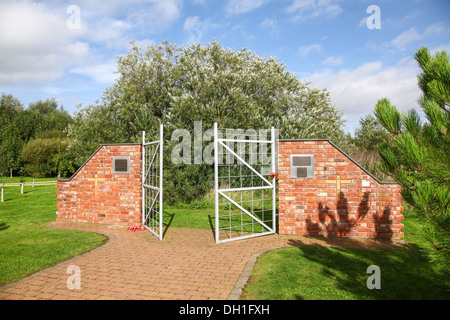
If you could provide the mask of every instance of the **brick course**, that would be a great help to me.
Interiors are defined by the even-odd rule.
[[[363,169],[328,140],[280,140],[278,156],[279,214],[279,233],[287,235],[315,235],[333,237],[403,239],[402,227],[403,211],[400,185],[393,183],[382,183]],[[59,180],[57,186],[57,221],[63,221],[123,225],[140,225],[142,196],[141,189],[141,169],[142,154],[141,145],[133,144],[125,145],[103,145],[94,154],[69,180]],[[314,178],[308,179],[290,178],[290,154],[314,154]],[[130,157],[130,174],[113,174],[113,157]]]
[[[141,172],[142,154],[141,145],[135,144],[128,144],[124,145],[102,145],[86,163],[68,180],[59,180],[57,184],[57,220],[62,221],[122,225],[135,225],[141,223],[141,205],[142,201],[141,182]],[[130,174],[113,174],[113,157],[130,157]]]
[[[379,181],[360,166],[328,140],[280,140],[278,158],[279,212],[279,234],[306,235],[373,239],[377,238],[390,239],[396,239],[403,238],[402,228],[403,210],[400,184],[394,183],[384,183]],[[290,158],[291,154],[314,155],[314,178],[291,178],[290,171]]]

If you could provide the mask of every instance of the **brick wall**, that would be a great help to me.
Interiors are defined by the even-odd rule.
[[[69,180],[59,180],[57,184],[57,220],[64,221],[121,225],[135,225],[141,223],[141,203],[142,199],[141,186],[141,167],[142,157],[141,144],[127,144],[125,145],[102,145],[80,169]],[[122,173],[118,174],[113,173],[113,157],[129,157],[129,174]]]
[[[370,238],[398,239],[403,237],[401,188],[397,183],[382,183],[372,176],[328,140],[279,140],[278,169],[279,201],[279,234],[316,235],[331,237]],[[290,158],[291,154],[314,155],[314,178],[291,178],[290,169]]]

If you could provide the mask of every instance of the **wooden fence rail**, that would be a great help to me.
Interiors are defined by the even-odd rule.
[[[52,185],[56,185],[57,183],[57,181],[44,181],[40,182],[23,182],[24,186],[37,186]],[[23,184],[21,183],[0,183],[0,186],[1,188],[6,187],[21,186]]]
[[[7,187],[21,187],[21,193],[23,194],[25,185],[26,186],[32,186],[33,188],[36,186],[43,186],[56,185],[58,181],[41,181],[37,182],[33,180],[32,182],[16,183],[0,183],[0,202],[4,202],[4,188]]]

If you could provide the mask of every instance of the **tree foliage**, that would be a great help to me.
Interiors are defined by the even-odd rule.
[[[404,199],[414,207],[418,213],[423,216],[426,228],[426,235],[436,250],[437,259],[449,267],[450,255],[450,219],[449,215],[450,189],[450,139],[449,135],[450,123],[450,63],[445,51],[438,52],[433,57],[426,48],[421,48],[416,52],[415,57],[421,69],[418,79],[419,85],[423,93],[419,102],[427,120],[422,121],[417,110],[410,110],[406,113],[401,113],[386,98],[379,100],[375,108],[375,115],[393,137],[393,143],[384,142],[379,148],[379,153],[383,161],[383,170],[394,177],[402,186]]]
[[[23,106],[18,99],[15,98],[11,95],[2,94],[0,101],[0,173],[5,174],[8,172],[11,176],[14,170],[18,168],[20,163],[19,158],[20,150],[23,144],[20,138],[21,134],[21,127],[19,127],[15,121],[16,117],[23,111]]]
[[[342,112],[331,104],[329,95],[326,91],[313,88],[302,82],[293,74],[287,71],[285,66],[274,58],[263,58],[246,49],[236,51],[224,48],[215,42],[202,46],[198,44],[187,47],[178,47],[167,42],[159,45],[154,44],[143,49],[134,45],[126,56],[119,57],[118,64],[119,80],[105,91],[102,102],[78,110],[70,135],[83,142],[89,136],[98,143],[139,141],[142,131],[149,131],[162,121],[167,132],[180,128],[193,129],[194,121],[202,121],[204,125],[212,128],[214,122],[218,122],[219,127],[260,129],[274,126],[280,130],[280,135],[284,138],[293,138],[332,137],[340,132],[342,123]]]
[[[35,177],[62,176],[66,176],[75,171],[74,158],[67,148],[70,140],[60,131],[56,129],[44,131],[31,140],[22,148],[21,155],[24,165],[23,171],[27,175]]]
[[[355,130],[354,136],[351,140],[351,147],[348,153],[360,164],[379,179],[383,181],[392,180],[392,178],[381,171],[379,167],[381,160],[378,151],[377,146],[381,143],[391,140],[389,132],[385,129],[377,118],[373,114],[369,114],[360,118],[359,125]]]
[[[389,139],[389,134],[375,116],[371,114],[361,118],[359,122],[359,127],[355,131],[355,135],[354,140],[357,147],[366,149],[371,150],[377,150],[377,145],[380,143]]]
[[[176,129],[186,129],[193,133],[194,121],[202,121],[203,128],[208,129],[213,127],[214,121],[222,128],[264,129],[275,126],[283,138],[331,138],[342,133],[342,112],[331,104],[329,95],[326,91],[313,88],[298,79],[296,75],[287,71],[286,66],[273,58],[263,58],[245,48],[238,51],[224,48],[217,41],[204,45],[196,44],[185,47],[179,47],[170,43],[155,44],[142,48],[134,44],[128,54],[118,58],[118,81],[105,91],[102,101],[78,110],[68,135],[74,139],[70,149],[77,155],[76,162],[80,164],[102,143],[140,142],[142,131],[146,131],[149,139],[158,132],[158,124],[163,122],[166,135],[165,140],[170,141],[172,132]],[[167,159],[167,176],[174,174],[170,184],[179,184],[169,199],[174,198],[174,193],[181,193],[185,200],[196,196],[197,191],[187,187],[181,181],[205,185],[199,175],[205,176],[212,168],[189,169],[182,165],[176,167]],[[184,176],[183,172],[191,172],[190,176]],[[177,173],[170,171],[172,166]]]
[[[29,104],[28,108],[24,108],[18,99],[10,95],[2,94],[0,101],[0,174],[4,176],[7,172],[11,177],[14,174],[24,174],[28,172],[27,170],[23,171],[26,165],[29,169],[29,165],[22,155],[22,150],[27,144],[31,140],[41,133],[47,131],[56,130],[59,135],[65,135],[63,132],[72,120],[71,116],[53,99],[48,99],[44,101],[40,100]],[[49,171],[38,173],[35,169],[32,174],[39,175],[48,175]],[[35,161],[35,157],[31,156],[28,150],[29,160]]]

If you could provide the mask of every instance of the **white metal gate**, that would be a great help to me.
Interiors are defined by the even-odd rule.
[[[160,240],[163,240],[163,125],[160,124],[159,140],[148,142],[145,141],[145,132],[143,132],[142,153],[142,225]]]
[[[219,128],[215,122],[214,129],[215,212],[215,235],[216,243],[220,243],[276,233],[276,177],[271,177],[276,171],[276,142],[275,129],[267,130],[261,130],[223,129]]]

